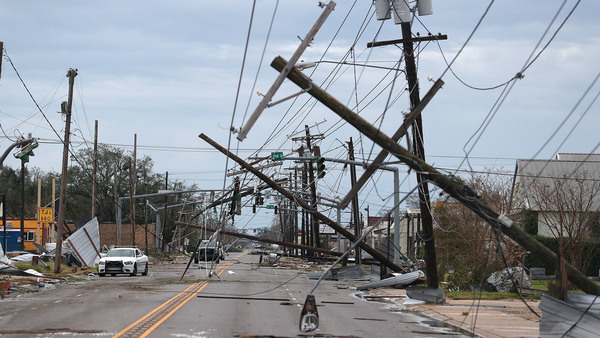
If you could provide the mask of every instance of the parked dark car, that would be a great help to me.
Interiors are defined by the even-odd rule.
[[[223,251],[220,242],[214,241],[203,240],[199,247],[198,251],[195,255],[194,260],[195,263],[204,262],[214,262],[218,263],[223,257]]]

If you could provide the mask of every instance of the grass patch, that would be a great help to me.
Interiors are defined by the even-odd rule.
[[[54,274],[54,268],[55,266],[54,261],[49,261],[44,263],[46,263],[47,267],[40,265],[35,265],[31,262],[16,262],[15,265],[18,268],[23,271],[31,269],[48,276],[52,275],[53,276],[62,277],[70,275],[71,268],[65,264],[61,264],[61,272],[58,274]]]
[[[484,292],[460,291],[447,291],[446,294],[447,297],[457,300],[471,300],[475,299],[488,300],[517,299],[521,299],[517,293]],[[539,295],[524,295],[523,298],[528,299],[539,299],[542,297],[538,294]]]
[[[548,291],[548,282],[551,280],[533,280],[531,281],[532,285],[532,289],[541,291],[546,292]]]

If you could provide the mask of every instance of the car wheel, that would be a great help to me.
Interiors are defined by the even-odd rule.
[[[143,272],[142,273],[143,277],[144,276],[148,275],[148,262],[146,262],[145,268]]]
[[[137,264],[134,264],[134,266],[133,270],[130,275],[131,276],[136,276],[137,274]]]
[[[104,277],[105,275],[105,273],[98,273],[98,274],[100,277]]]

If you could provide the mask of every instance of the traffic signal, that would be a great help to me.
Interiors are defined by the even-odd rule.
[[[238,215],[241,215],[242,213],[242,206],[241,197],[243,197],[239,194],[238,193],[235,197],[236,203],[236,212],[234,212]]]
[[[25,163],[29,163],[29,156],[34,156],[33,149],[37,148],[39,144],[37,140],[33,139],[33,141],[32,142],[24,143],[23,144],[21,148],[18,152],[14,154],[15,158],[18,158]]]
[[[258,205],[263,205],[264,203],[264,198],[260,192],[258,192],[255,197],[255,204]]]
[[[317,156],[317,177],[319,178],[323,178],[325,175],[325,160],[324,158],[319,156],[318,158]]]

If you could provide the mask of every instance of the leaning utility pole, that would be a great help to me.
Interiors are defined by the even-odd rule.
[[[128,163],[129,165],[129,179],[130,211],[131,224],[132,238],[132,246],[134,247],[136,246],[135,233],[135,206],[133,196],[134,196],[133,173],[133,166],[131,158],[130,158]]]
[[[316,195],[316,178],[315,180],[313,161],[308,161],[308,173],[310,186],[311,200],[311,207],[316,210],[317,206]],[[310,215],[310,222],[312,238],[312,242],[315,247],[320,247],[320,235],[319,224],[318,220],[314,215]],[[305,124],[306,140],[307,148],[309,153],[313,153],[313,148],[311,144],[311,138],[309,126]]]
[[[359,220],[359,206],[358,195],[355,195],[352,201],[352,212],[354,223],[354,232],[355,236],[360,237],[362,229]],[[352,137],[350,137],[350,141],[348,143],[348,158],[351,162],[355,160],[354,153],[354,149]],[[356,168],[354,164],[350,164],[351,187],[356,184]],[[356,264],[361,265],[362,263],[362,256],[361,251],[358,247],[355,251],[355,258]]]
[[[63,154],[61,180],[61,187],[59,197],[60,202],[59,207],[55,256],[55,264],[54,273],[60,273],[60,269],[62,258],[62,248],[63,226],[65,222],[65,216],[64,218],[66,203],[66,186],[68,159],[70,136],[70,130],[74,79],[77,75],[77,70],[69,69],[66,75],[69,79],[68,101],[61,104],[61,112],[66,115],[65,130],[65,134],[63,142]]]
[[[25,240],[24,225],[25,203],[25,160],[21,159],[21,202],[20,225],[20,235],[21,239],[20,244],[20,249],[21,251],[25,251]]]
[[[423,236],[425,243],[425,255],[427,286],[433,288],[439,288],[439,283],[437,269],[437,264],[434,235],[433,230],[433,222],[430,210],[430,200],[428,184],[421,173],[417,171],[417,176],[419,204],[421,212],[421,221],[423,232]],[[411,22],[402,22],[401,26],[404,42],[403,47],[408,85],[411,110],[420,104],[420,99],[417,73],[414,55],[414,49],[412,39],[411,26]],[[413,125],[413,153],[422,160],[425,161],[425,153],[423,141],[424,137],[423,134],[422,119],[421,115],[417,116]]]
[[[2,66],[3,50],[3,43],[4,42],[0,41],[0,78],[1,76],[2,70]]]
[[[92,208],[91,215],[93,219],[96,215],[96,211],[97,189],[97,179],[98,157],[98,120],[95,120],[94,146],[93,153],[93,164],[92,187]]]
[[[308,93],[381,147],[385,149],[413,170],[422,172],[426,178],[452,197],[475,213],[496,230],[500,231],[541,259],[552,268],[558,265],[557,255],[524,231],[507,216],[503,214],[499,214],[484,202],[472,188],[453,177],[444,175],[400,145],[396,141],[379,130],[325,91],[313,83]],[[566,265],[568,280],[588,294],[600,295],[600,288],[583,273],[567,262]],[[297,69],[292,69],[288,75],[289,79],[301,88],[308,88],[312,81]],[[286,66],[286,61],[280,57],[272,61],[272,67],[278,70]]]

